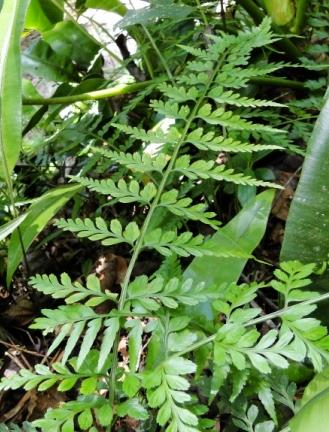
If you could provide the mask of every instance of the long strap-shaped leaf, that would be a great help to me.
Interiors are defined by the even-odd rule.
[[[326,95],[325,104],[315,125],[308,147],[299,184],[292,203],[288,218],[281,255],[281,259],[285,261],[293,259],[297,259],[303,262],[312,262],[316,261],[321,262],[328,259],[329,247],[329,89]]]
[[[23,30],[25,12],[30,0],[4,0],[0,13],[0,178],[6,181],[9,188],[11,188],[11,174],[19,156],[21,145],[21,106],[22,102],[21,87],[20,37]]]

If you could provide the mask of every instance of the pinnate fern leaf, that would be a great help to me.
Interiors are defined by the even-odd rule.
[[[217,152],[247,153],[255,152],[259,151],[270,150],[282,149],[283,148],[277,145],[268,145],[245,143],[235,140],[231,138],[226,138],[222,136],[215,135],[215,132],[210,132],[204,133],[204,129],[200,127],[190,132],[186,138],[186,142],[193,144],[197,148],[201,150],[209,150]]]
[[[99,279],[94,275],[88,275],[85,288],[80,282],[72,282],[68,274],[62,273],[60,280],[54,275],[36,275],[30,279],[30,283],[33,288],[47,295],[51,295],[54,299],[64,298],[66,303],[68,304],[86,301],[86,306],[96,306],[108,300],[114,301],[118,295],[107,292],[102,292]]]
[[[127,167],[132,170],[140,172],[150,172],[154,171],[162,173],[168,161],[166,154],[161,154],[156,157],[152,158],[149,154],[145,153],[142,155],[138,153],[128,154],[130,153],[118,152],[109,150],[101,149],[95,149],[95,153],[99,153],[105,157],[110,159],[114,162]]]
[[[135,180],[133,180],[128,183],[123,179],[120,179],[116,184],[112,179],[101,180],[97,180],[85,178],[75,178],[75,180],[92,190],[105,195],[109,195],[110,197],[117,198],[123,203],[140,202],[143,204],[149,204],[152,200],[156,194],[157,190],[156,186],[151,182],[147,183],[145,187],[141,189],[139,183]]]
[[[138,226],[135,222],[131,222],[123,229],[121,224],[117,219],[113,219],[110,224],[110,229],[108,229],[107,225],[101,217],[97,217],[95,222],[88,218],[82,220],[81,218],[67,220],[63,219],[58,220],[56,224],[58,227],[66,231],[70,231],[76,233],[78,237],[87,238],[94,241],[101,241],[102,244],[107,246],[122,243],[127,243],[133,245],[140,233]]]

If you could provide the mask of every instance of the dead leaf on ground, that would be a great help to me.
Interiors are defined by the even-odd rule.
[[[122,283],[126,274],[127,268],[127,262],[125,258],[116,255],[111,253],[107,253],[99,257],[95,264],[95,270],[96,274],[99,278],[101,285],[102,291],[108,290],[113,292],[114,286]]]
[[[3,312],[3,318],[18,326],[25,326],[31,322],[35,318],[36,313],[34,305],[30,299],[26,296],[21,296],[16,299],[15,303],[11,304],[5,312]]]
[[[280,185],[284,186],[284,189],[279,191],[278,192],[272,208],[272,214],[281,220],[286,221],[288,216],[290,205],[293,198],[295,189],[297,184],[297,179],[294,173],[289,172],[281,171],[278,181]]]

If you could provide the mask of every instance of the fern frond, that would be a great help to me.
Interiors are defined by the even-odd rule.
[[[162,173],[164,169],[167,164],[167,155],[161,154],[153,158],[149,154],[145,153],[144,154],[134,153],[131,154],[122,152],[118,152],[102,149],[95,149],[95,153],[99,153],[105,157],[110,159],[114,162],[118,163],[131,169],[132,170],[142,172],[150,172],[154,171]]]
[[[219,72],[216,77],[215,80],[218,85],[228,88],[232,88],[237,89],[245,87],[250,79],[255,78],[261,76],[265,76],[272,72],[276,71],[282,68],[284,65],[283,63],[271,64],[256,67],[240,68],[235,68],[233,73],[229,70],[224,70]]]
[[[61,306],[57,309],[42,309],[43,317],[36,319],[30,328],[43,330],[45,334],[57,331],[57,335],[48,350],[49,355],[63,342],[65,338],[68,338],[65,347],[62,362],[65,364],[81,338],[81,343],[79,353],[77,359],[77,367],[80,367],[88,354],[103,326],[106,328],[104,332],[99,355],[98,370],[101,370],[112,348],[115,336],[119,328],[119,318],[113,318],[107,319],[109,315],[101,316],[88,306],[80,304],[72,304]]]
[[[180,261],[177,255],[173,254],[164,259],[156,273],[156,275],[158,275],[164,279],[166,281],[170,279],[170,277],[174,277],[181,278],[182,276],[182,270],[181,266]]]
[[[180,404],[190,401],[191,397],[186,392],[189,387],[188,381],[182,376],[190,373],[194,373],[196,369],[196,365],[189,360],[179,356],[169,359],[156,368],[155,370],[146,374],[143,380],[143,384],[147,391],[147,397],[150,407],[159,409],[157,417],[157,422],[160,426],[164,426],[169,423],[167,430],[175,430],[178,432],[198,432],[198,418],[189,410],[180,406]]]
[[[99,424],[105,427],[110,426],[112,421],[113,415],[112,409],[109,405],[107,399],[98,395],[88,395],[86,396],[81,396],[76,400],[72,400],[62,404],[58,407],[47,410],[45,417],[34,421],[33,425],[44,431],[73,431],[77,429],[76,425],[78,425],[80,430],[91,430],[96,418]]]
[[[190,198],[186,198],[178,199],[179,190],[173,189],[162,194],[160,201],[158,205],[166,208],[175,215],[182,216],[188,219],[194,220],[198,220],[203,223],[207,224],[211,226],[216,227],[219,225],[219,221],[210,220],[216,216],[216,213],[212,212],[205,212],[206,206],[205,204],[201,204],[191,205],[193,200]]]
[[[127,302],[132,305],[134,311],[157,311],[162,305],[171,309],[176,309],[181,304],[192,306],[205,301],[217,295],[211,290],[204,283],[194,284],[192,279],[188,279],[183,281],[179,278],[171,278],[166,282],[160,275],[150,282],[146,276],[142,276],[135,279],[128,287],[128,293]]]
[[[272,127],[247,121],[231,111],[227,111],[223,108],[218,108],[213,111],[211,105],[207,103],[202,106],[197,113],[197,117],[198,117],[210,124],[219,125],[234,130],[261,131],[267,132],[284,133],[284,131],[277,129],[272,128]]]
[[[295,335],[289,331],[285,331],[280,334],[275,330],[269,331],[266,335],[259,339],[259,334],[256,329],[248,330],[243,326],[227,323],[219,329],[216,336],[214,357],[217,364],[222,366],[227,362],[231,362],[237,369],[241,370],[247,368],[247,360],[249,360],[253,366],[261,372],[266,374],[271,372],[271,368],[270,364],[280,368],[288,368],[288,363],[286,358],[298,361],[303,360],[305,353],[293,339]]]
[[[213,69],[214,64],[213,61],[207,60],[203,61],[197,60],[193,60],[195,61],[190,61],[187,66],[187,69],[190,71],[198,73],[203,72],[207,72]]]
[[[186,257],[190,255],[197,256],[201,256],[205,255],[226,257],[239,256],[246,256],[235,251],[231,253],[218,251],[214,244],[204,243],[204,237],[201,235],[193,236],[192,232],[184,232],[178,235],[176,231],[164,231],[160,228],[156,228],[145,235],[143,247],[146,248],[152,248],[156,250],[161,254],[165,256],[169,256],[173,253],[179,256]]]
[[[209,76],[206,72],[203,72],[199,73],[192,73],[183,75],[178,77],[177,80],[178,83],[183,84],[189,86],[197,86],[201,85],[206,86],[209,80]]]
[[[61,219],[56,222],[56,225],[60,228],[66,231],[70,231],[77,234],[78,237],[87,238],[94,241],[101,241],[102,244],[107,246],[122,243],[127,243],[133,245],[139,236],[140,232],[136,222],[130,222],[123,231],[120,221],[116,219],[112,220],[110,224],[110,231],[102,217],[97,217],[95,222],[88,218],[81,220],[83,219],[78,218],[74,220],[72,219],[64,220],[66,219]]]
[[[174,169],[189,178],[193,180],[200,178],[201,179],[213,179],[219,181],[225,181],[243,185],[256,186],[268,186],[276,188],[281,188],[281,186],[273,183],[265,182],[261,180],[257,180],[249,176],[247,176],[242,173],[237,173],[232,169],[228,169],[223,165],[219,165],[215,166],[215,161],[209,161],[199,160],[190,164],[190,158],[187,154],[177,159]]]
[[[68,274],[62,273],[60,281],[54,274],[48,275],[38,275],[34,276],[30,279],[30,283],[33,288],[44,294],[49,295],[56,299],[65,298],[65,302],[68,304],[75,303],[86,300],[85,306],[96,306],[108,300],[115,301],[117,294],[113,294],[108,292],[102,292],[99,279],[94,275],[88,275],[85,288],[80,282],[72,282]]]
[[[200,247],[203,243],[204,239],[202,235],[198,235],[194,238],[191,232],[185,232],[181,234],[177,234],[177,232],[173,231],[167,231],[163,232],[160,227],[154,230],[149,232],[145,235],[144,244],[144,248],[152,248],[156,250],[161,254],[165,256],[168,256],[174,253],[180,256],[184,256],[186,257],[190,255],[197,256],[202,256],[203,252]]]
[[[146,131],[140,128],[134,127],[129,126],[121,124],[113,124],[114,127],[127,134],[132,136],[136,139],[146,142],[162,144],[173,142],[178,140],[180,136],[179,132],[176,128],[172,127],[169,129],[168,133],[164,133],[161,129],[153,130]]]
[[[152,100],[150,104],[151,107],[156,111],[161,114],[162,114],[168,118],[179,119],[186,120],[187,119],[190,112],[190,111],[189,107],[185,105],[179,106],[180,105],[176,102],[167,101],[167,102],[156,100]]]
[[[223,151],[227,152],[238,153],[248,153],[266,150],[282,149],[282,147],[278,145],[268,145],[244,143],[240,141],[235,140],[231,138],[226,138],[222,136],[216,136],[215,132],[210,132],[204,133],[204,128],[197,128],[188,134],[186,141],[187,142],[192,144],[196,147],[201,150],[209,150],[219,152]]]
[[[35,365],[35,372],[28,369],[21,369],[20,371],[9,378],[3,378],[0,383],[0,391],[5,390],[23,388],[26,390],[30,390],[37,387],[39,391],[44,391],[51,387],[58,382],[64,382],[63,387],[63,391],[64,389],[70,390],[76,383],[80,376],[73,373],[65,366],[59,363],[55,363],[51,366],[55,370],[52,372],[48,366],[39,364]]]
[[[306,316],[315,310],[316,305],[302,306],[298,303],[282,316],[283,327],[294,333],[296,339],[299,343],[300,347],[310,359],[314,366],[315,370],[321,371],[325,363],[329,362],[329,355],[328,351],[329,343],[329,337],[327,334],[327,329],[321,325],[319,320]],[[271,283],[272,287],[283,295],[285,299],[285,308],[292,303],[306,301],[318,297],[320,294],[314,291],[301,289],[313,283],[309,277],[315,270],[316,265],[311,263],[306,265],[296,261],[290,261],[281,264],[280,269],[277,269],[274,273],[278,280],[273,280]]]
[[[248,107],[252,108],[261,107],[284,107],[285,105],[276,102],[245,97],[238,94],[230,90],[228,91],[224,91],[223,87],[215,87],[208,93],[208,97],[209,97],[218,103],[225,104],[234,105],[240,107]]]
[[[158,88],[166,97],[170,98],[179,103],[187,101],[196,101],[199,96],[199,92],[197,88],[196,87],[192,87],[188,89],[184,87],[173,86],[166,83],[163,83],[158,86]],[[207,69],[203,69],[205,70],[209,70],[209,69],[207,64]]]
[[[104,195],[108,195],[112,198],[118,198],[120,202],[124,203],[139,202],[143,204],[149,204],[152,200],[156,194],[157,190],[154,184],[150,182],[142,189],[137,181],[133,180],[128,183],[123,179],[120,179],[116,184],[112,179],[101,180],[97,180],[86,178],[78,178],[73,179],[89,189],[95,191]]]

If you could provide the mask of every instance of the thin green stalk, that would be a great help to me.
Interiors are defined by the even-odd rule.
[[[156,80],[150,80],[138,83],[118,85],[118,86],[89,92],[75,95],[62,96],[47,98],[23,98],[23,105],[43,105],[70,104],[81,101],[87,101],[113,97],[136,92],[148,86],[149,85],[159,83],[165,81],[164,77]],[[276,86],[280,87],[300,89],[304,89],[305,85],[301,82],[282,78],[272,77],[262,77],[260,78],[253,78],[249,80],[252,83],[260,85]]]
[[[208,27],[209,23],[205,14],[203,10],[199,0],[196,0],[196,3],[201,15],[205,25],[205,27]]]
[[[117,86],[89,92],[75,95],[70,95],[58,97],[44,98],[23,98],[23,105],[43,105],[66,104],[70,104],[81,101],[88,101],[101,99],[113,97],[137,92],[138,91],[157,81],[145,81],[145,82],[129,84],[121,84]]]
[[[313,304],[329,299],[329,292],[316,298],[304,301],[297,304],[279,310],[252,320],[244,324],[245,327],[248,327],[252,325],[256,325],[279,317],[294,309],[297,306],[304,306]],[[199,348],[205,345],[213,342],[216,338],[217,334],[210,335],[206,338],[202,339],[195,343],[191,345],[187,348],[174,354],[172,357],[182,356]]]
[[[157,54],[159,58],[159,59],[163,66],[167,74],[169,79],[174,83],[174,79],[169,67],[165,59],[162,55],[155,42],[154,39],[148,30],[143,24],[142,26],[143,30],[150,41],[151,44],[153,48]]]
[[[137,242],[131,259],[129,263],[121,289],[121,292],[118,304],[118,312],[122,311],[124,308],[127,295],[128,287],[132,273],[140,253],[143,247],[144,239],[151,221],[153,214],[157,207],[170,175],[172,171],[181,147],[185,141],[187,135],[193,121],[212,83],[212,82],[223,62],[225,57],[223,56],[212,73],[202,95],[200,97],[189,116],[181,136],[178,142],[163,176],[156,195],[153,200],[140,232],[140,235]],[[113,346],[113,350],[114,356],[111,371],[111,378],[110,401],[111,405],[113,405],[115,398],[116,373],[118,362],[117,352],[119,344],[120,335],[118,333]]]
[[[296,34],[300,34],[302,31],[305,23],[307,7],[309,3],[309,1],[305,0],[297,0],[296,7],[296,14],[294,24],[292,28],[292,32]]]
[[[256,24],[260,24],[260,22],[264,19],[266,15],[264,13],[256,3],[252,0],[240,0],[239,3],[249,14],[252,17]],[[288,39],[284,38],[275,44],[288,55],[292,60],[296,61],[302,54],[301,51]],[[276,25],[272,24],[273,30],[278,34],[282,33],[282,30]]]

